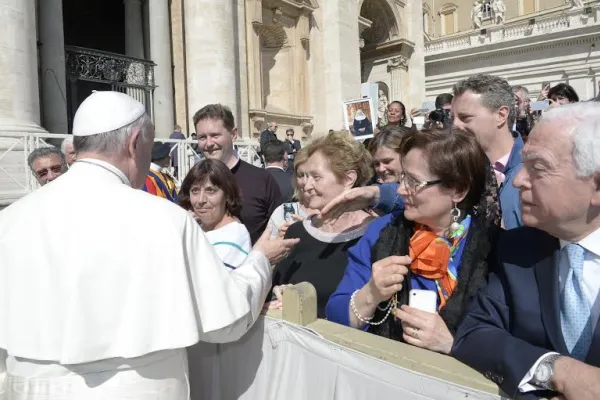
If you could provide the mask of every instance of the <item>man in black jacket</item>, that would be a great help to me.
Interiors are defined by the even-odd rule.
[[[294,129],[290,128],[286,130],[286,140],[284,141],[285,149],[287,153],[288,166],[288,170],[293,171],[294,167],[294,159],[297,152],[301,150],[301,144],[299,140],[294,140],[294,133],[295,135]]]
[[[266,130],[262,132],[259,140],[260,148],[261,151],[264,155],[264,147],[267,142],[274,140],[278,140],[277,135],[276,137],[276,132],[278,128],[277,124],[275,122],[271,122],[269,126]]]
[[[271,174],[279,186],[284,202],[291,202],[293,197],[294,192],[292,178],[293,180],[293,175],[289,174],[286,170],[288,158],[288,154],[285,149],[284,143],[278,140],[273,140],[266,143],[264,147],[264,156],[266,164],[266,171]]]

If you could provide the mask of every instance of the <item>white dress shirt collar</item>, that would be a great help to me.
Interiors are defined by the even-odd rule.
[[[150,166],[150,170],[151,169],[157,172],[162,172],[162,167],[152,162]]]
[[[587,251],[593,253],[600,258],[600,228],[594,231],[587,236],[577,242],[581,246]],[[568,244],[572,242],[567,241],[560,239],[560,246],[561,250]]]
[[[131,186],[131,182],[123,172],[119,169],[113,165],[105,161],[99,159],[89,158],[84,158],[76,161],[85,164],[95,165],[104,169],[114,174],[126,185]]]
[[[270,166],[266,166],[265,169],[279,169],[283,171],[284,171],[286,170],[282,167],[273,165],[268,165]]]

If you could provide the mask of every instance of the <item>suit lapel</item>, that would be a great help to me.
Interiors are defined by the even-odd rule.
[[[534,267],[539,293],[539,298],[542,320],[551,344],[554,350],[562,354],[568,354],[564,341],[560,321],[559,276],[559,249],[557,244],[554,251],[548,256],[536,263]]]
[[[594,331],[592,341],[587,355],[584,363],[599,367],[600,367],[600,325],[597,323]],[[600,323],[600,317],[598,322]]]

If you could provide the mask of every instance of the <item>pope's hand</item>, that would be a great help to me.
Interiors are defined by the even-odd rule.
[[[298,239],[291,239],[271,238],[272,228],[268,227],[254,246],[253,249],[262,252],[269,260],[272,265],[285,258],[288,256],[291,250],[300,240]]]
[[[279,228],[278,234],[280,238],[284,238],[285,235],[289,227],[293,224],[297,222],[302,222],[305,218],[301,216],[296,214],[291,214],[292,221],[288,221],[281,225]]]
[[[323,220],[335,219],[342,215],[345,212],[362,210],[371,207],[379,202],[380,191],[378,186],[367,186],[354,188],[333,198],[321,211],[316,218],[322,221]]]

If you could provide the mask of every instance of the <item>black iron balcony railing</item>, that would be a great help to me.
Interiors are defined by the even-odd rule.
[[[154,88],[154,68],[155,64],[152,61],[130,57],[124,55],[86,48],[70,46],[65,46],[67,76],[72,79],[93,81],[114,84],[121,84],[147,88],[150,90]]]

